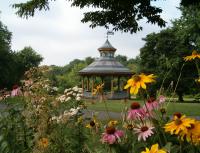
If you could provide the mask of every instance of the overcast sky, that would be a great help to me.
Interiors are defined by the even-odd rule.
[[[0,19],[8,28],[12,33],[12,48],[14,51],[23,49],[26,46],[30,46],[45,58],[42,64],[49,65],[58,65],[62,66],[68,63],[75,58],[82,59],[89,56],[96,57],[100,56],[97,50],[98,46],[99,47],[105,42],[106,38],[106,34],[107,30],[103,28],[97,28],[93,29],[89,28],[89,24],[84,24],[79,21],[82,19],[84,10],[79,10],[81,9],[75,7],[71,8],[69,2],[65,0],[56,0],[54,3],[52,0],[50,7],[50,11],[44,11],[36,12],[35,16],[28,19],[29,20],[20,18],[14,13],[17,11],[10,7],[12,3],[19,2],[24,2],[28,0],[0,0]],[[109,39],[112,45],[117,49],[116,54],[125,55],[130,58],[133,58],[139,55],[139,49],[145,44],[142,40],[146,35],[152,32],[157,32],[161,30],[158,26],[145,23],[145,21],[142,21],[143,31],[133,34],[117,32],[112,36]],[[180,17],[180,11],[175,7],[179,6],[179,0],[161,0],[154,3],[163,9],[163,13],[160,15],[168,22],[167,26],[170,26],[170,20]]]

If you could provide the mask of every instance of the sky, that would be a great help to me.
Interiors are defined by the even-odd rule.
[[[44,58],[42,65],[54,65],[63,66],[67,64],[71,61],[75,59],[83,59],[88,56],[95,57],[95,58],[99,57],[99,52],[96,50],[101,46],[102,46],[106,39],[106,34],[107,30],[102,27],[95,28],[93,29],[89,28],[89,24],[81,23],[81,20],[86,9],[81,10],[81,9],[75,7],[71,7],[69,2],[65,0],[57,0],[50,3],[50,11],[36,11],[35,16],[27,19],[21,18],[15,14],[16,10],[10,6],[11,4],[21,2],[25,2],[28,0],[1,0],[0,3],[0,20],[7,26],[8,30],[12,32],[12,42],[11,46],[13,51],[18,51],[22,49],[26,46],[30,46],[38,53]],[[144,20],[140,22],[143,27],[142,31],[135,34],[123,33],[119,31],[114,33],[114,35],[109,37],[109,40],[114,47],[117,48],[116,54],[124,55],[130,58],[135,58],[139,53],[140,48],[144,46],[145,42],[141,40],[148,34],[154,32],[158,32],[162,29],[155,25],[149,24]],[[159,1],[152,3],[160,7],[164,10],[160,16],[167,21],[167,27],[170,26],[170,20],[180,17],[181,14],[177,7],[179,7],[179,0],[159,0]]]

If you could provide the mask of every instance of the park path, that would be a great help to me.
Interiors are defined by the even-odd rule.
[[[92,114],[97,113],[98,115],[98,119],[102,120],[113,119],[122,119],[122,115],[123,116],[121,113],[117,112],[109,112],[109,118],[106,111],[98,111],[92,110],[88,110],[83,112],[86,114],[83,116],[88,117],[92,117]],[[187,116],[193,118],[200,120],[200,116]]]
[[[0,103],[0,111],[6,109],[7,107],[7,105],[2,103]]]

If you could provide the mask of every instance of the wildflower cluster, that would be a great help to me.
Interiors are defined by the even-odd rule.
[[[146,103],[142,106],[137,102],[133,102],[131,105],[127,115],[127,123],[126,121],[125,126],[127,129],[131,129],[138,137],[138,141],[142,141],[140,140],[146,141],[148,137],[152,136],[154,132],[155,127],[153,125],[152,118],[153,120],[156,116],[155,115],[155,111],[159,110],[162,106],[165,101],[165,98],[162,96],[160,96],[157,100],[153,98],[149,98]]]
[[[196,145],[200,145],[200,121],[191,118],[185,117],[187,116],[180,114],[182,113],[175,113],[173,117],[173,120],[165,125],[164,127],[166,132],[170,132],[171,135],[176,135],[183,140],[185,139],[187,142],[191,142],[191,143]]]
[[[76,85],[75,87],[67,89],[65,89],[64,94],[60,96],[57,98],[56,99],[62,103],[69,101],[73,99],[78,100],[76,101],[80,101],[82,99],[83,95],[82,92],[83,94],[82,88],[78,88]]]
[[[54,122],[58,124],[61,123],[65,123],[63,124],[67,123],[68,120],[75,115],[77,115],[77,113],[82,109],[79,107],[75,108],[71,108],[70,110],[66,110],[61,114],[59,116],[55,116],[51,117],[50,122],[51,120],[54,124]]]
[[[112,144],[120,142],[122,137],[124,136],[124,132],[122,130],[118,130],[116,126],[117,122],[118,121],[110,121],[106,127],[105,128],[103,134],[102,132],[101,142],[103,143]]]

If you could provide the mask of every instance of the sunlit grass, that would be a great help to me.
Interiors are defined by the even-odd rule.
[[[200,103],[184,103],[170,102],[168,106],[168,108],[166,104],[164,107],[167,107],[167,112],[168,115],[172,115],[175,112],[180,112],[187,115],[188,116],[200,116]],[[129,107],[131,103],[132,102],[136,100],[130,100],[124,102],[124,100],[107,100],[106,103],[108,110],[112,112],[120,112],[126,108],[130,108]],[[94,99],[93,104],[91,100],[89,101],[87,101],[86,104],[88,107],[88,109],[100,111],[104,111],[106,110],[104,102],[95,101]],[[135,101],[140,102],[142,104],[144,103],[140,100],[137,100]]]

